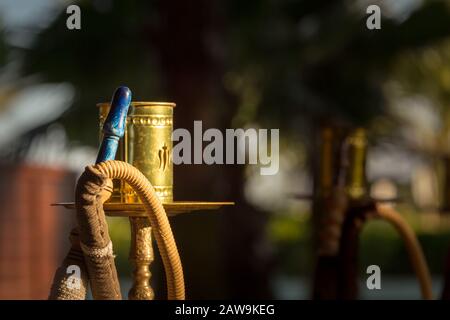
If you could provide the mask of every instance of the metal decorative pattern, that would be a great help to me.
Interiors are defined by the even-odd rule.
[[[131,233],[131,242],[129,259],[134,268],[133,275],[133,283],[128,295],[129,300],[153,300],[154,296],[154,292],[150,285],[151,272],[150,271],[150,265],[154,259],[154,254],[152,244],[152,231],[148,217],[130,217]]]

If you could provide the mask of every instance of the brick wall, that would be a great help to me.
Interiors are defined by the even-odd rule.
[[[69,245],[68,233],[75,220],[74,213],[63,208],[49,206],[53,202],[72,201],[75,178],[73,174],[68,171],[22,165],[0,165],[0,299],[46,299],[48,294],[55,269],[61,261]]]

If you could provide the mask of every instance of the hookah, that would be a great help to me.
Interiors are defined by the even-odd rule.
[[[381,219],[392,225],[399,234],[405,245],[410,261],[420,285],[422,298],[426,300],[433,300],[431,277],[426,260],[419,242],[413,230],[401,215],[390,205],[378,200],[369,198],[367,194],[365,168],[367,152],[367,143],[366,130],[357,127],[347,138],[347,153],[349,170],[347,174],[347,184],[348,205],[342,226],[339,252],[338,285],[338,299],[355,299],[358,291],[357,261],[358,243],[359,235],[365,223],[371,219]],[[387,202],[393,202],[390,198]]]
[[[70,234],[71,247],[61,266],[56,271],[49,299],[70,300],[85,299],[89,284],[94,299],[122,299],[118,277],[115,265],[112,243],[108,233],[107,216],[129,217],[131,228],[131,242],[129,259],[134,266],[133,284],[128,294],[128,299],[139,300],[153,300],[154,294],[149,282],[151,277],[150,266],[153,260],[152,236],[154,237],[161,255],[166,275],[168,299],[184,300],[185,296],[183,269],[168,217],[197,210],[214,210],[226,205],[234,205],[234,202],[211,202],[173,201],[173,166],[171,158],[174,103],[154,102],[131,102],[131,91],[125,87],[118,87],[115,92],[110,104],[104,103],[99,104],[100,120],[103,136],[95,166],[88,166],[78,180],[75,195],[75,203],[68,202],[53,204],[70,209],[75,209],[78,225]],[[79,280],[75,286],[72,275],[67,272],[79,267]]]
[[[365,129],[358,128],[345,137],[340,145],[336,141],[337,132],[335,128],[329,127],[323,127],[321,137],[321,159],[319,173],[317,208],[314,213],[321,216],[316,218],[319,226],[318,243],[318,255],[315,273],[313,298],[318,299],[356,299],[358,290],[358,268],[357,260],[359,235],[365,223],[370,219],[378,218],[384,220],[393,225],[405,244],[410,260],[419,282],[423,299],[433,299],[430,273],[421,247],[414,232],[401,215],[389,205],[380,200],[368,198],[366,187],[365,167],[367,151],[367,141]],[[338,164],[334,163],[333,150],[340,147],[341,155]],[[338,177],[334,179],[336,172]]]

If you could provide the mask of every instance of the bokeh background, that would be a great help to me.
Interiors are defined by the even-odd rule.
[[[237,206],[213,212],[201,212],[171,219],[185,269],[188,297],[194,299],[251,298],[310,299],[315,255],[313,241],[315,230],[310,201],[294,196],[313,193],[315,154],[319,129],[324,123],[344,127],[362,126],[368,130],[370,146],[367,162],[367,175],[371,192],[403,199],[395,205],[416,231],[432,271],[435,295],[439,296],[443,286],[444,264],[450,241],[450,219],[446,212],[449,199],[450,147],[450,7],[449,1],[427,0],[309,0],[144,1],[94,0],[90,1],[20,0],[0,0],[0,299],[46,299],[55,267],[62,259],[68,246],[68,232],[75,222],[72,211],[50,206],[53,202],[72,201],[75,180],[86,165],[94,162],[98,143],[98,102],[108,101],[117,85],[125,85],[131,88],[136,101],[176,101],[175,127],[192,130],[194,120],[203,120],[203,128],[280,128],[280,172],[274,176],[260,176],[258,166],[185,165],[175,166],[175,200],[235,201]],[[382,222],[372,222],[364,228],[360,243],[361,299],[419,299],[420,292],[402,243],[392,227]],[[130,285],[130,269],[128,261],[129,228],[127,219],[109,219],[124,293]],[[380,265],[382,272],[382,291],[365,290],[365,268],[371,264]],[[379,4],[382,14],[381,30],[368,30],[366,9],[369,4]],[[67,6],[74,3],[81,7],[81,30],[66,29]],[[164,297],[164,280],[158,256],[153,266],[152,284],[159,299]]]

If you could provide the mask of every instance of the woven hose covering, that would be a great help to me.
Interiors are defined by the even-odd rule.
[[[87,270],[89,281],[94,299],[121,299],[120,287],[114,260],[112,245],[109,235],[103,205],[111,191],[111,179],[120,179],[125,181],[135,190],[142,202],[148,216],[165,269],[167,284],[168,299],[175,300],[184,300],[185,296],[184,278],[181,261],[167,215],[161,202],[150,183],[142,173],[130,164],[120,161],[110,160],[86,168],[78,181],[76,191],[76,207],[79,230],[79,247],[83,253],[84,261]],[[54,299],[63,299],[66,297],[58,296],[57,292],[62,283],[61,274],[56,273],[50,297]],[[76,297],[82,297],[82,292]],[[64,264],[58,271],[66,266]]]

